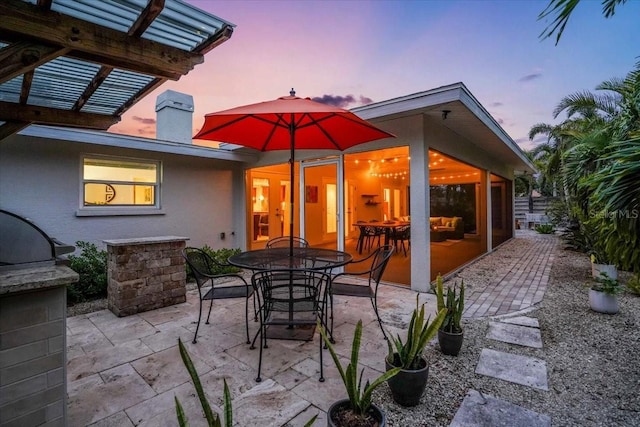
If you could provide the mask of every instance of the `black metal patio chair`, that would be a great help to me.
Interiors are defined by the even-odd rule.
[[[379,247],[368,256],[359,260],[352,261],[346,266],[361,265],[363,269],[358,271],[338,273],[332,277],[329,290],[330,320],[331,321],[329,330],[332,340],[334,319],[333,308],[333,299],[334,295],[369,298],[373,307],[376,317],[385,339],[387,339],[378,310],[377,299],[379,285],[383,274],[390,258],[394,251],[394,247],[390,245],[384,245]],[[352,280],[358,277],[366,278],[366,280]]]
[[[205,324],[209,324],[209,320],[212,308],[213,300],[218,299],[245,298],[245,314],[247,343],[250,343],[248,320],[248,309],[249,299],[253,294],[254,300],[254,313],[257,320],[257,310],[254,290],[240,274],[236,273],[218,273],[223,268],[230,265],[219,262],[202,250],[197,248],[188,247],[182,250],[182,254],[190,268],[196,280],[199,296],[199,313],[196,330],[194,336],[193,343],[197,343],[197,337],[202,315],[202,311],[203,301],[210,300],[210,306]],[[229,285],[218,283],[224,278],[236,278],[242,281],[242,285]],[[203,293],[203,288],[207,288],[207,282],[210,282],[210,287],[207,291]]]
[[[304,325],[314,329],[318,321],[326,328],[326,319],[327,291],[330,280],[330,275],[322,271],[314,270],[279,269],[256,272],[252,277],[252,284],[258,299],[260,326],[250,348],[255,348],[256,339],[260,337],[260,350],[256,382],[261,382],[261,375],[263,348],[268,348],[267,334],[270,328],[282,328],[293,337],[294,329]],[[320,360],[320,376],[319,381],[324,382],[323,369],[323,342],[321,338],[319,342]],[[282,339],[298,339],[284,337]],[[314,335],[309,335],[311,341]]]
[[[394,228],[391,236],[393,240],[394,244],[395,250],[399,252],[398,246],[400,245],[403,251],[405,256],[407,255],[407,246],[409,249],[411,245],[410,238],[410,225],[405,225]],[[408,244],[405,247],[405,242]]]
[[[267,242],[265,247],[268,248],[289,247],[291,242],[291,236],[282,236],[276,237],[271,239]],[[310,247],[308,241],[301,237],[293,236],[293,247]]]

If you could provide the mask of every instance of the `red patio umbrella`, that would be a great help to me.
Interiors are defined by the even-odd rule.
[[[193,138],[232,143],[264,151],[290,149],[290,177],[292,187],[294,182],[294,169],[295,149],[330,149],[343,150],[358,144],[384,138],[395,136],[376,127],[347,110],[313,101],[309,98],[298,98],[292,88],[289,96],[281,97],[275,100],[242,106],[222,111],[207,114],[202,128]],[[294,191],[290,191],[291,217],[289,235],[293,241]]]

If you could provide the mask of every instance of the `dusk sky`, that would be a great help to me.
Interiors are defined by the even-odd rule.
[[[463,83],[515,141],[529,149],[528,130],[536,123],[555,123],[551,113],[561,97],[579,91],[592,90],[601,82],[615,77],[624,78],[640,59],[640,2],[634,1],[618,6],[616,15],[608,19],[604,18],[600,1],[582,0],[572,16],[558,45],[554,38],[542,40],[538,37],[548,23],[536,19],[548,2],[530,0],[400,1],[231,1],[187,0],[191,4],[236,25],[232,38],[209,52],[202,63],[177,82],[167,82],[127,112],[120,123],[111,127],[108,131],[148,137],[155,136],[155,98],[166,89],[192,94],[195,103],[194,134],[202,125],[206,113],[285,96],[293,86],[298,96],[347,100],[340,107],[349,108],[423,91],[457,82]]]

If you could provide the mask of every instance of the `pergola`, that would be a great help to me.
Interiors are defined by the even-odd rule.
[[[217,17],[178,0],[1,0],[0,5],[0,141],[31,124],[39,124],[105,130],[120,120],[121,115],[142,98],[168,80],[177,80],[205,60],[203,55],[231,37],[234,25]]]

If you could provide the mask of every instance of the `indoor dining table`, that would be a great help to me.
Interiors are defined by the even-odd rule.
[[[398,227],[410,225],[410,222],[404,221],[394,221],[390,220],[388,221],[384,221],[362,222],[353,223],[352,226],[359,227],[374,227],[382,229],[384,232],[384,245],[388,245],[392,231]],[[358,245],[360,255],[362,252],[363,242],[359,242]],[[361,231],[359,239],[363,239],[364,235]]]

